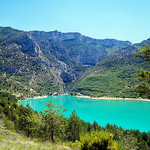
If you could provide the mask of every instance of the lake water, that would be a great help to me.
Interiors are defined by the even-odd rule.
[[[99,125],[104,126],[108,123],[113,124],[117,124],[115,125],[120,126],[126,129],[140,129],[138,130],[147,132],[150,131],[150,102],[133,101],[113,100],[96,100],[84,98],[75,97],[70,95],[59,95],[57,96],[49,96],[46,98],[29,99],[24,101],[19,102],[19,104],[25,105],[29,104],[33,109],[39,112],[42,111],[43,113],[46,106],[46,102],[47,104],[50,99],[55,105],[62,105],[63,107],[68,109],[68,111],[64,114],[67,118],[71,112],[75,109],[79,117],[85,121],[93,123],[94,120],[98,122]]]

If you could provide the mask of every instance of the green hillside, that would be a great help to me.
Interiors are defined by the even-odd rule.
[[[113,54],[108,56],[107,58],[102,61],[95,67],[94,67],[88,71],[80,77],[78,79],[75,83],[75,85],[72,91],[76,93],[80,93],[84,95],[87,95],[97,97],[104,97],[102,96],[111,97],[132,98],[136,98],[139,96],[136,92],[135,85],[139,83],[138,78],[136,75],[142,68],[149,70],[148,63],[142,61],[134,56],[133,52],[137,50],[136,49],[133,45],[132,47],[128,47],[121,49]]]

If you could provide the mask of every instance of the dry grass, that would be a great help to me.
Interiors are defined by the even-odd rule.
[[[62,143],[56,143],[54,144],[48,141],[44,142],[40,142],[34,139],[35,140],[32,140],[17,133],[10,131],[9,130],[0,128],[0,150],[68,150],[75,149],[73,150],[77,149],[76,150],[79,148],[77,147],[72,147],[72,148],[68,146],[66,146]]]

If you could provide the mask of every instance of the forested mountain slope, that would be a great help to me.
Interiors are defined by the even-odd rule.
[[[115,97],[126,97],[135,98],[139,96],[136,92],[135,85],[139,83],[138,78],[136,75],[142,68],[145,69],[149,70],[149,64],[146,62],[144,62],[138,58],[135,57],[133,53],[136,52],[136,46],[143,46],[146,44],[150,44],[150,39],[149,39],[142,42],[141,43],[126,47],[120,49],[111,55],[108,56],[104,59],[98,64],[94,67],[90,69],[87,71],[76,80],[73,84],[73,89],[72,91],[76,93],[81,93],[85,95],[93,96],[97,96],[102,97],[100,96]]]
[[[6,91],[17,94],[18,96],[47,95],[53,92],[63,92],[79,75],[87,70],[91,66],[95,65],[107,56],[107,55],[120,48],[132,44],[128,41],[120,41],[113,39],[109,39],[99,40],[84,36],[79,33],[63,33],[56,31],[47,32],[39,31],[35,31],[27,32],[14,29],[7,27],[0,27],[0,84],[1,90]]]

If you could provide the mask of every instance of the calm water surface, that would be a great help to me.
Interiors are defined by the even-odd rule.
[[[95,100],[84,98],[75,97],[70,95],[59,95],[57,96],[48,96],[47,98],[27,99],[29,100],[19,102],[19,104],[25,105],[29,104],[33,109],[39,112],[42,111],[43,113],[46,106],[46,102],[47,104],[50,99],[55,105],[63,105],[63,107],[68,109],[68,111],[64,115],[68,117],[71,112],[75,109],[80,118],[88,122],[94,123],[93,122],[94,120],[98,122],[100,126],[104,126],[108,123],[113,124],[117,124],[115,125],[123,127],[126,129],[140,129],[138,130],[147,132],[150,131],[150,102],[132,101],[102,100]]]

